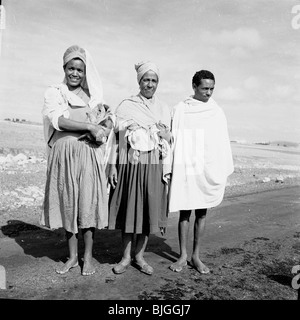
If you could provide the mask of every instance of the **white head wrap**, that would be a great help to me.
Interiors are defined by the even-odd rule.
[[[64,66],[70,61],[75,58],[80,58],[86,65],[86,57],[85,50],[77,45],[73,45],[66,50],[63,56],[63,66]]]
[[[137,79],[139,84],[140,82],[140,81],[143,76],[146,72],[151,70],[151,71],[155,72],[158,78],[159,78],[159,70],[158,68],[153,62],[149,61],[144,61],[135,65],[135,69],[137,73]]]
[[[87,50],[82,48],[77,45],[72,45],[74,46],[69,47],[64,54],[63,59],[63,66],[73,59],[78,58],[84,62],[86,66],[86,76],[85,80],[80,84],[84,89],[88,89],[90,94],[90,100],[89,104],[91,108],[94,108],[97,104],[104,103],[103,94],[102,82],[99,75],[96,67],[91,56]],[[63,83],[67,83],[67,82],[65,77]]]

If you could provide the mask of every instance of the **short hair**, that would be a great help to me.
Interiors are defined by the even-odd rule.
[[[210,79],[214,81],[215,83],[215,78],[212,72],[205,70],[200,70],[195,73],[192,79],[192,84],[196,84],[194,85],[199,86],[201,84],[201,80],[204,79]]]

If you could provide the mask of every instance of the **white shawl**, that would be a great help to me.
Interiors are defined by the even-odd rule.
[[[189,97],[174,107],[173,116],[172,132],[174,137],[173,150],[173,162],[172,175],[169,198],[169,211],[174,212],[180,210],[189,210],[214,207],[221,203],[224,194],[227,178],[234,170],[231,150],[226,118],[223,111],[212,98],[205,103]],[[193,116],[193,123],[187,123],[187,118]]]
[[[68,82],[64,76],[63,82],[59,84],[50,86],[47,89],[44,96],[44,105],[42,111],[44,130],[44,137],[47,144],[55,129],[56,131],[61,131],[58,125],[58,119],[61,115],[68,119],[70,116],[68,109],[68,104],[80,107],[85,107],[86,104],[77,96],[69,90],[66,84]],[[66,50],[67,53],[70,48],[71,52],[70,55],[66,57],[64,55],[64,63],[76,57],[83,59],[86,64],[86,74],[85,81],[80,85],[84,88],[89,90],[90,95],[90,99],[88,106],[91,110],[99,104],[104,103],[102,84],[98,71],[90,54],[86,49],[82,49],[77,46],[73,46]],[[85,57],[82,57],[82,51],[85,51]],[[47,146],[47,152],[49,152],[49,146]]]

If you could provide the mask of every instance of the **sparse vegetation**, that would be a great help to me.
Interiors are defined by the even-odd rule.
[[[8,271],[8,290],[0,290],[0,298],[25,299],[71,299],[92,298],[102,296],[97,290],[106,287],[105,297],[110,294],[109,298],[122,297],[131,290],[138,300],[271,300],[275,299],[296,300],[298,292],[291,287],[291,269],[295,264],[299,264],[299,232],[292,232],[287,236],[274,241],[266,235],[253,237],[248,242],[237,238],[235,246],[229,246],[225,243],[205,254],[205,260],[214,272],[204,277],[200,276],[194,269],[188,268],[179,274],[169,272],[167,265],[169,261],[166,257],[157,259],[156,263],[160,265],[155,276],[157,280],[150,283],[148,278],[137,278],[142,275],[127,274],[124,280],[112,276],[111,267],[120,253],[117,241],[120,233],[103,230],[96,233],[95,256],[101,263],[97,264],[100,276],[95,277],[88,285],[92,291],[88,291],[86,279],[70,272],[66,277],[57,277],[53,270],[55,265],[62,259],[63,240],[63,234],[58,231],[50,231],[40,227],[39,222],[46,176],[45,145],[42,126],[3,120],[0,127],[0,170],[0,249],[4,249],[9,255],[1,257],[1,264],[5,265]],[[299,185],[300,175],[300,151],[294,148],[274,145],[252,145],[232,143],[235,171],[229,178],[224,198],[235,197],[229,201],[238,201],[238,196],[242,194],[258,193],[272,189],[285,188],[289,186]],[[165,245],[165,239],[156,237],[162,241],[158,245],[149,243],[149,254],[161,255],[165,249],[172,256],[177,249]],[[110,291],[108,286],[116,287],[121,284],[120,292],[116,289]],[[238,226],[238,215],[233,225]],[[257,223],[253,219],[250,229]],[[20,154],[19,161],[13,161]],[[265,230],[271,228],[270,223]]]

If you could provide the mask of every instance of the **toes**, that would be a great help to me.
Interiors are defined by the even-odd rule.
[[[198,263],[194,263],[192,260],[190,263],[191,267],[195,268],[198,272],[202,274],[206,274],[210,273],[210,269],[204,264],[202,262]]]
[[[94,274],[96,271],[93,265],[89,262],[84,262],[84,264],[82,270],[82,275],[87,276]]]
[[[76,262],[76,263],[72,265],[70,262],[69,264],[67,263],[60,268],[55,270],[56,272],[56,273],[60,274],[64,274],[68,272],[71,269],[78,266],[78,262]]]
[[[139,261],[135,260],[133,260],[132,263],[132,265],[136,267],[137,269],[143,273],[147,274],[148,275],[152,275],[154,271],[153,267],[152,267],[144,260]]]
[[[174,272],[181,272],[182,271],[182,267],[178,266],[171,265],[169,268],[171,269],[169,270],[172,270]]]
[[[210,272],[209,268],[205,267],[206,268],[202,268],[202,271],[201,269],[200,273],[205,274],[211,273]]]
[[[187,261],[186,261],[179,263],[177,262],[173,264],[171,264],[169,268],[173,271],[176,272],[181,272],[183,270],[183,266],[184,267],[187,265]]]
[[[96,272],[95,269],[91,268],[83,268],[82,273],[83,276],[88,276],[94,274]]]
[[[94,274],[96,271],[95,269],[88,267],[90,268],[84,268],[83,266],[82,275],[87,276]]]
[[[127,262],[124,264],[123,263],[124,261],[122,260],[121,262],[116,265],[113,269],[114,273],[119,274],[124,273],[127,269],[128,267],[131,263],[131,261]]]
[[[87,276],[95,274],[95,270],[91,271],[83,271],[82,274],[83,276]]]

